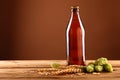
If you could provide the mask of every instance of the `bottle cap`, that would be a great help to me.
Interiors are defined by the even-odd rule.
[[[79,6],[71,6],[71,9],[79,9]]]
[[[78,12],[79,10],[79,6],[72,6],[71,9],[72,12]]]

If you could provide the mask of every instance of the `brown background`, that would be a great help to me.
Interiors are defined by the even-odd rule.
[[[110,59],[120,59],[119,57],[120,51],[120,34],[119,36],[120,30],[120,0],[0,0],[0,59],[66,59],[66,47],[65,32],[69,18],[70,18],[70,7],[74,5],[79,5],[80,9],[80,13],[83,24],[86,31],[86,59],[95,59],[99,57],[107,57]]]

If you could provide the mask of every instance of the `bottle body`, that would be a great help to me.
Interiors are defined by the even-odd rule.
[[[85,33],[82,23],[80,19],[79,13],[79,9],[77,8],[72,8],[71,12],[71,16],[67,29],[66,33],[67,43],[67,57],[68,65],[85,65],[85,41],[84,43],[85,39],[84,41],[85,37]]]

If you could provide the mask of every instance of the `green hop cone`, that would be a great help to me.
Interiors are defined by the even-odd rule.
[[[95,72],[94,71],[94,67],[89,65],[86,67],[86,71],[89,73]]]
[[[50,66],[53,68],[59,68],[61,65],[57,63],[52,63]]]
[[[95,67],[95,71],[100,72],[104,71],[103,70],[103,66],[97,65]]]
[[[90,66],[94,67],[95,63],[96,62],[91,62],[87,65]]]
[[[102,58],[98,58],[95,62],[96,65],[101,65],[102,66],[108,63],[108,62],[107,58],[101,57]]]
[[[109,63],[108,63],[104,65],[104,70],[108,72],[112,72],[113,70],[112,65]]]

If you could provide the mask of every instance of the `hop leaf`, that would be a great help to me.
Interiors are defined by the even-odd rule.
[[[51,66],[53,68],[59,68],[61,65],[57,63],[52,63]]]
[[[86,66],[82,66],[82,68],[81,66],[82,72],[88,72],[86,70]]]

